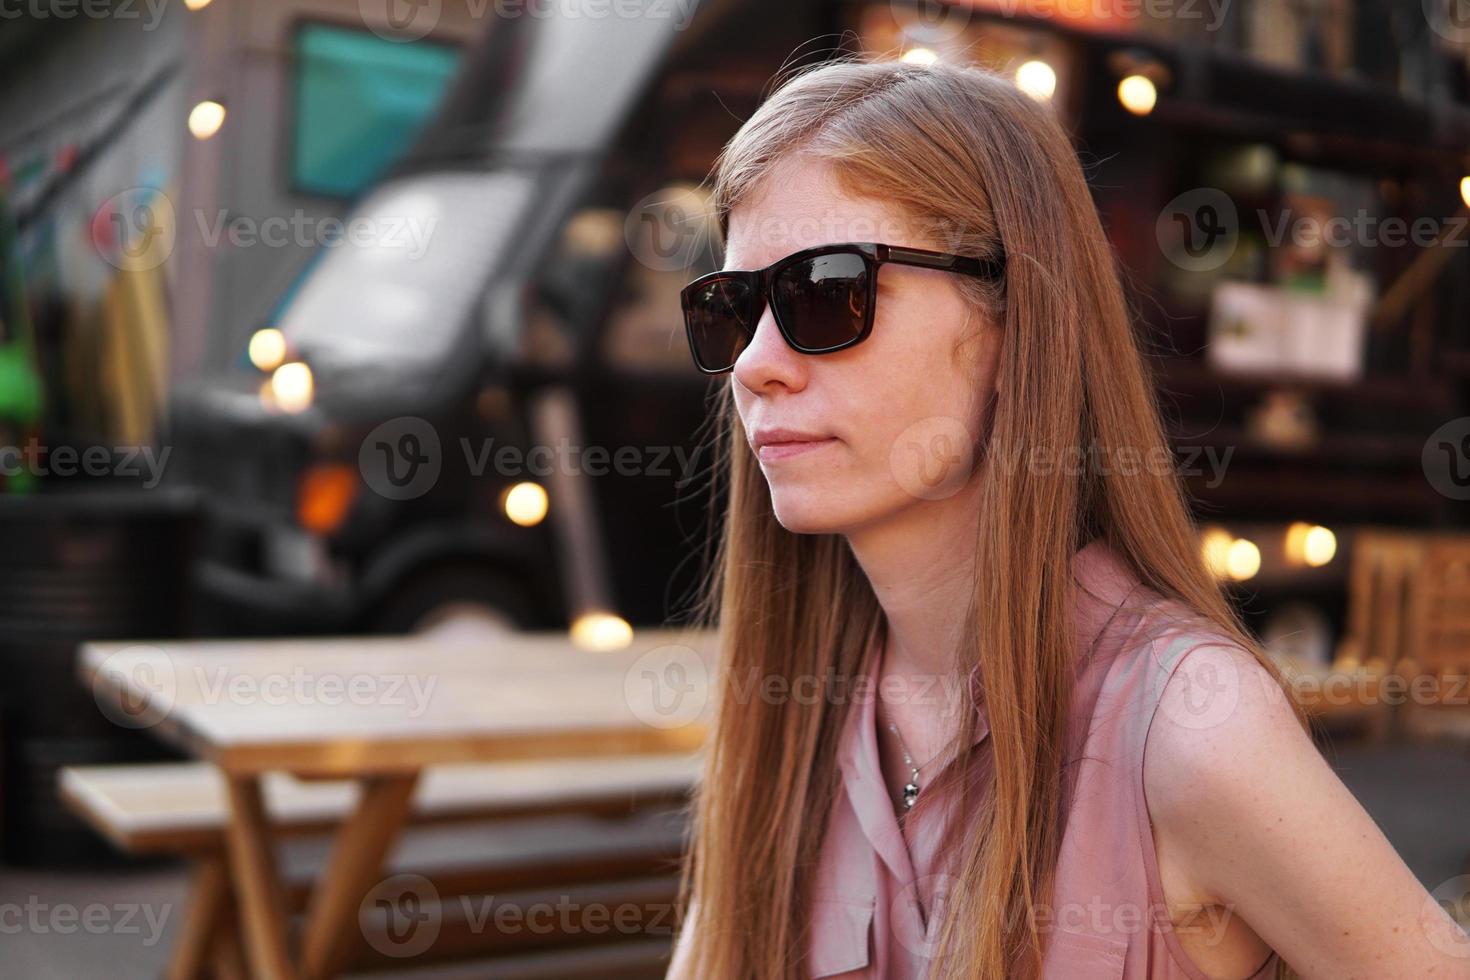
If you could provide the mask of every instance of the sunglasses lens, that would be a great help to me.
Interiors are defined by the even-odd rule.
[[[751,320],[753,290],[747,281],[739,279],[718,279],[695,287],[685,294],[684,305],[687,330],[692,352],[697,365],[705,371],[721,371],[731,368],[755,330]]]
[[[869,269],[864,257],[859,253],[843,252],[817,256],[785,268],[772,282],[772,302],[778,315],[800,348],[810,352],[817,352],[834,348],[853,342],[861,333],[868,313]]]

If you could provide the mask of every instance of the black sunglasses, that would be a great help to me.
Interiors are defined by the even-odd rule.
[[[768,301],[779,330],[789,347],[804,354],[827,354],[854,346],[869,337],[874,320],[878,269],[884,262],[922,267],[980,277],[999,278],[1003,273],[1003,262],[872,242],[827,244],[797,251],[760,270],[720,270],[694,279],[680,293],[688,338],[696,367],[707,375],[729,372],[754,333]]]

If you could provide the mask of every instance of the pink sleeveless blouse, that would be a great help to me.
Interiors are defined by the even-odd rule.
[[[1059,859],[1044,970],[1045,980],[1210,980],[1190,959],[1169,923],[1143,787],[1144,741],[1168,678],[1190,650],[1229,642],[1202,628],[1185,628],[1188,613],[1146,588],[1100,539],[1081,549],[1074,558],[1078,675],[1069,727],[1066,821]],[[907,831],[900,831],[878,761],[875,696],[854,699],[838,751],[842,782],[817,868],[807,949],[809,975],[814,978],[923,978],[938,936],[938,919],[927,914],[943,896],[947,875],[937,862],[938,845],[951,809],[944,800],[928,801],[906,815]],[[980,780],[989,780],[990,755],[982,746],[990,731],[982,704],[978,729]],[[875,692],[879,650],[876,633],[868,645],[866,690]],[[1280,956],[1273,952],[1248,980],[1268,980],[1275,975]]]

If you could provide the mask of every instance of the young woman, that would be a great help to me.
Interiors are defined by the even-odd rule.
[[[1240,625],[1200,555],[1107,242],[1072,146],[1049,110],[982,69],[845,59],[794,75],[741,128],[717,161],[713,198],[725,244],[725,269],[693,281],[682,294],[690,344],[699,369],[722,375],[716,418],[728,507],[702,620],[723,632],[718,706],[684,879],[685,918],[669,975],[676,978],[963,977],[1092,980],[1272,978],[1289,962],[1303,978],[1470,977],[1470,946],[1316,752],[1283,679]]]

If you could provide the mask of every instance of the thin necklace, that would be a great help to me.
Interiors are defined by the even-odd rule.
[[[906,811],[912,808],[921,789],[919,782],[920,770],[934,761],[942,753],[943,749],[922,764],[916,765],[907,749],[895,723],[890,720],[888,724],[889,729],[897,739],[906,765],[910,770],[910,778],[903,788],[903,801]]]

